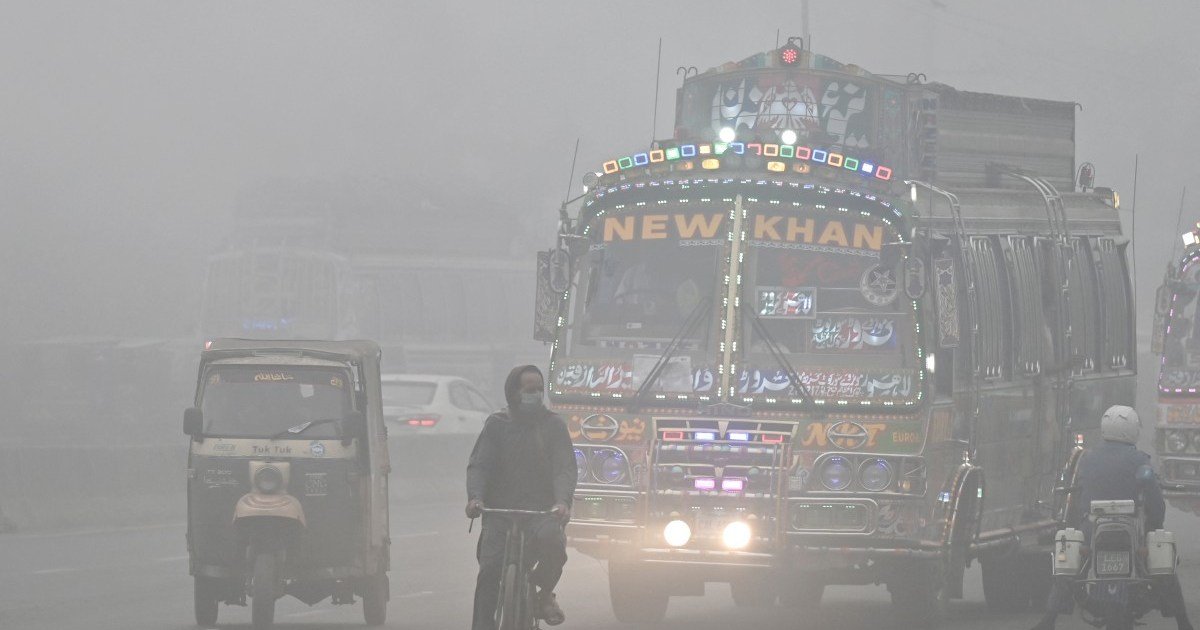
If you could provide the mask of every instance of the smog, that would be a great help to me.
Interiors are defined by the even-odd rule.
[[[405,2],[101,3],[7,2],[0,17],[0,628],[689,628],[1185,628],[1200,603],[1200,337],[1195,337],[1200,289],[1200,124],[1194,123],[1200,72],[1189,45],[1200,7],[1181,0],[1135,4],[899,0],[895,2],[425,3]]]

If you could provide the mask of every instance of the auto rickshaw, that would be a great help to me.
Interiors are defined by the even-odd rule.
[[[276,600],[288,594],[312,606],[331,596],[333,604],[352,604],[360,597],[367,626],[382,625],[386,619],[390,543],[387,477],[389,466],[381,399],[378,345],[368,341],[270,341],[223,339],[208,342],[201,358],[194,406],[184,413],[184,432],[191,437],[188,468],[188,516],[187,537],[194,588],[196,622],[204,627],[216,624],[220,602],[245,606],[249,597],[254,628],[272,626]]]

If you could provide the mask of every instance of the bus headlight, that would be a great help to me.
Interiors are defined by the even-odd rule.
[[[750,543],[752,536],[752,531],[750,527],[747,523],[740,521],[735,521],[728,524],[724,529],[722,535],[722,539],[724,544],[727,548],[737,550],[746,548]]]
[[[1168,451],[1176,453],[1182,452],[1186,450],[1188,446],[1188,440],[1186,434],[1181,431],[1167,431],[1165,438],[1165,444]]]
[[[822,466],[820,472],[820,479],[825,488],[832,491],[841,491],[846,489],[851,484],[853,473],[850,463],[846,458],[839,456],[835,456],[829,458]]]
[[[860,468],[859,479],[862,486],[866,491],[877,492],[883,491],[892,485],[894,477],[892,466],[885,459],[879,458],[865,460]]]
[[[672,547],[681,547],[687,544],[690,540],[692,533],[690,526],[685,521],[679,520],[672,520],[664,527],[663,534],[666,543]]]
[[[592,452],[591,471],[595,478],[603,484],[613,484],[623,482],[627,475],[628,464],[624,456],[620,451],[613,449],[597,449]]]
[[[580,448],[575,448],[574,451],[577,473],[577,482],[583,482],[587,476],[587,459],[585,454]]]

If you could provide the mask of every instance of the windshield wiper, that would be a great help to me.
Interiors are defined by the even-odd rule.
[[[683,340],[687,337],[703,317],[704,308],[711,300],[711,296],[705,296],[695,305],[678,332],[661,354],[630,402],[628,408],[630,412],[635,410],[644,396],[661,375],[670,359],[682,344]]]
[[[297,436],[304,432],[308,429],[316,426],[334,423],[338,423],[342,422],[343,418],[331,418],[309,421],[303,423],[286,429],[270,437],[273,440],[290,436]],[[339,431],[339,437],[341,432]]]
[[[752,315],[751,321],[754,328],[764,342],[773,358],[785,372],[794,391],[799,393],[806,402],[812,403],[813,399],[809,390],[801,381],[797,372],[780,349],[777,342],[764,325],[756,308],[749,308]]]

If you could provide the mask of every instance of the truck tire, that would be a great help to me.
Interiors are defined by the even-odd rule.
[[[777,590],[774,583],[768,579],[764,579],[760,577],[749,577],[731,581],[730,586],[732,598],[737,607],[751,607],[760,608],[772,606],[777,600]]]
[[[277,556],[273,553],[260,553],[255,555],[250,591],[251,599],[252,624],[255,630],[262,630],[273,627],[276,598],[277,568]]]
[[[983,591],[988,609],[992,612],[1020,612],[1028,609],[1031,597],[1023,582],[1025,576],[1022,571],[1020,554],[988,556],[981,558]]]
[[[217,594],[217,586],[212,579],[196,576],[194,580],[194,612],[196,624],[203,628],[211,628],[216,626],[218,617],[219,601]]]
[[[944,569],[939,561],[912,561],[904,570],[896,572],[887,584],[898,619],[897,627],[912,628],[925,628],[937,626],[943,616],[946,600]]]
[[[1020,564],[1023,577],[1021,581],[1025,597],[1028,601],[1029,608],[1034,611],[1044,611],[1047,605],[1050,591],[1052,587],[1052,561],[1049,553],[1036,553],[1021,556]]]
[[[387,605],[389,598],[389,581],[386,574],[380,574],[366,579],[362,596],[363,612],[365,624],[371,627],[381,626],[386,622],[387,614]]]
[[[615,618],[622,623],[635,623],[644,624],[661,622],[665,617],[669,602],[669,593],[658,585],[638,574],[637,567],[631,564],[609,562],[609,575],[610,599]]]

